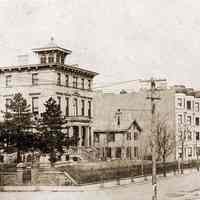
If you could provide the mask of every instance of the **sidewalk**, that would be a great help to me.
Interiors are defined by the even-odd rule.
[[[78,186],[0,186],[0,191],[3,192],[34,192],[43,191],[62,192],[66,192],[64,191],[72,192],[76,192],[96,190],[105,190],[110,188],[114,188],[125,187],[129,185],[139,184],[143,185],[144,184],[150,184],[151,182],[151,176],[147,176],[145,181],[144,177],[138,177],[134,178],[133,183],[130,178],[126,179],[121,179],[120,182],[116,182],[118,181],[116,180],[102,183],[86,185]],[[158,182],[160,182],[164,179],[165,180],[169,179],[175,176],[184,176],[197,172],[197,170],[195,169],[185,169],[184,171],[184,175],[178,174],[174,175],[174,173],[169,173],[168,172],[167,177],[163,177],[163,175],[158,175],[157,178]]]

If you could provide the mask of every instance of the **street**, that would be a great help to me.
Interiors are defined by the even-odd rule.
[[[0,192],[0,199],[3,200],[36,200],[86,200],[90,199],[101,200],[133,200],[131,199],[138,200],[147,200],[151,199],[152,191],[151,179],[149,178],[147,182],[139,182],[133,183],[117,186],[116,185],[106,186],[102,189],[94,187],[91,186],[89,190],[88,189],[84,191],[83,189],[75,191],[70,190],[66,191],[58,192],[52,192],[48,191],[40,192]],[[200,199],[200,173],[194,171],[189,174],[184,174],[184,176],[178,175],[175,176],[171,175],[166,178],[160,177],[158,179],[158,200],[193,200]]]

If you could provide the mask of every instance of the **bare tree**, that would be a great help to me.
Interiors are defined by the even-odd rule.
[[[197,171],[199,171],[199,160],[200,150],[197,146],[197,141],[196,144],[196,155],[197,159],[196,163],[197,167]]]
[[[149,138],[148,139],[147,135],[140,135],[139,146],[139,156],[141,160],[141,173],[144,177],[146,181],[146,176],[144,170],[144,165],[145,155],[147,158],[150,149]]]
[[[180,146],[181,144],[181,164],[180,166],[181,174],[183,174],[183,170],[184,162],[183,164],[184,160],[184,149],[185,145],[186,137],[190,131],[187,124],[185,122],[182,127],[178,129],[180,129],[179,142]]]
[[[175,147],[175,138],[173,130],[171,128],[167,122],[167,120],[162,120],[164,121],[158,120],[157,127],[156,126],[157,131],[156,144],[157,148],[157,152],[158,160],[162,160],[163,164],[163,176],[166,177],[166,160],[168,156],[172,153]]]

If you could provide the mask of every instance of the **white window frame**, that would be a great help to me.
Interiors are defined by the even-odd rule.
[[[32,73],[32,85],[38,85],[38,79],[39,81],[38,77],[38,73]]]
[[[38,114],[39,114],[39,97],[38,96],[34,96],[33,98],[32,96],[32,113],[35,114],[33,113]],[[36,106],[34,100],[37,100]]]
[[[6,86],[7,87],[11,87],[12,85],[12,75],[6,75],[5,79],[6,78],[5,82]]]

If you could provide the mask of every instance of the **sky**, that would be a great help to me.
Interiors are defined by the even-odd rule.
[[[200,0],[194,0],[108,0],[22,0],[0,0],[0,66],[12,65],[17,63],[17,56],[21,54],[30,54],[30,62],[34,62],[34,58],[30,51],[33,48],[44,46],[50,41],[50,37],[54,37],[55,42],[62,47],[72,50],[72,54],[66,58],[66,64],[78,64],[82,67],[99,73],[95,80],[95,86],[101,86],[109,83],[139,79],[147,79],[151,77],[160,78],[167,78],[170,85],[177,84],[184,84],[189,87],[200,88]]]

